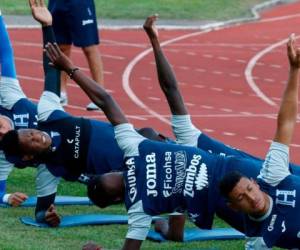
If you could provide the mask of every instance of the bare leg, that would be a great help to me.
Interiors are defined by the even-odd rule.
[[[93,80],[100,84],[104,85],[103,65],[100,52],[99,53],[98,47],[97,45],[93,45],[91,46],[82,48],[85,55],[87,59],[92,76]]]
[[[98,47],[97,45],[94,45],[90,46],[82,48],[83,51],[87,59],[92,77],[94,81],[95,81],[103,86],[104,82],[103,67],[103,65],[100,52],[99,53]],[[92,103],[90,103],[87,107],[88,110],[94,110],[98,109],[98,107]]]

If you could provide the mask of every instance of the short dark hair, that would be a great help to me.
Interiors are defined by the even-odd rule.
[[[233,171],[228,173],[223,176],[219,183],[219,190],[222,196],[223,196],[227,199],[229,199],[229,194],[240,180],[242,179],[240,178],[246,177],[237,171]]]
[[[1,147],[5,154],[7,155],[20,156],[22,153],[20,145],[20,143],[17,130],[10,130],[4,135],[1,141]]]

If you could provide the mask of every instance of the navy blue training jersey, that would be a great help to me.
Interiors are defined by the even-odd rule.
[[[0,106],[0,114],[9,117],[13,122],[15,129],[26,128],[36,128],[37,126],[37,105],[29,100],[25,98],[22,98],[14,104],[11,110],[7,109],[6,109]]]
[[[65,178],[63,179],[76,181],[81,174],[101,174],[115,170],[120,170],[123,166],[123,154],[115,141],[113,128],[109,123],[81,118],[72,116],[65,112],[60,110],[55,110],[47,120],[39,123],[39,129],[40,129],[48,133],[51,137],[53,142],[52,144],[53,152],[44,160],[49,171],[55,176]]]
[[[245,215],[246,235],[250,237],[256,237],[258,236],[263,237],[265,244],[269,247],[276,246],[289,249],[299,247],[300,245],[300,218],[299,213],[300,195],[300,177],[293,175],[289,175],[276,186],[272,186],[260,179],[259,179],[258,183],[263,191],[267,193],[271,197],[273,205],[270,215],[264,221],[255,221],[246,216]]]
[[[126,186],[125,203],[128,210],[135,203],[142,199],[144,213],[151,215],[155,215],[177,211],[187,211],[188,215],[197,226],[201,228],[209,228],[211,227],[217,203],[220,198],[218,187],[218,182],[226,172],[236,170],[240,171],[251,177],[256,177],[259,172],[259,168],[250,161],[246,159],[234,157],[224,157],[208,153],[198,148],[167,144],[148,140],[144,140],[138,146],[139,156],[127,157],[124,160],[128,170],[124,173]]]

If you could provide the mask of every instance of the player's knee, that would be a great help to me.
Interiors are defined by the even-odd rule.
[[[97,54],[95,53],[99,54],[99,51],[97,45],[90,45],[92,46],[82,47],[82,49],[83,51],[86,56],[91,56]]]

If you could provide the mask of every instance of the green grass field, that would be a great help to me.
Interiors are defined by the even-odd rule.
[[[99,0],[95,0],[97,14],[99,18],[116,19],[142,19],[154,13],[159,13],[161,18],[165,19],[212,20],[226,20],[235,17],[250,16],[250,7],[258,3],[265,2],[262,0],[184,0],[124,0],[115,0],[109,1]],[[0,7],[4,14],[25,14],[29,15],[29,10],[27,4],[27,0],[1,0]]]
[[[18,219],[22,216],[34,216],[34,208],[0,208],[0,216],[1,220],[0,227],[0,249],[78,249],[87,241],[92,240],[102,245],[107,249],[119,249],[122,245],[127,229],[127,225],[99,226],[91,226],[57,229],[39,229],[23,225]],[[142,249],[197,249],[234,249],[238,250],[243,248],[243,241],[221,241],[195,242],[186,244],[180,243],[165,243],[161,244],[148,241],[144,241]],[[35,169],[28,168],[23,170],[14,170],[8,181],[8,191],[11,192],[18,190],[23,190],[32,195],[34,194],[34,185]],[[103,213],[125,214],[126,212],[123,206],[120,205],[101,210],[95,206],[73,206],[57,207],[61,215],[96,213],[105,212]],[[65,194],[86,196],[85,188],[79,184],[62,182],[59,188],[59,194]],[[226,227],[226,225],[220,220],[216,220],[215,227]],[[194,227],[189,222],[186,227]]]
[[[90,240],[94,241],[108,249],[119,249],[122,245],[127,228],[125,225],[119,226],[100,226],[80,227],[60,229],[39,229],[23,225],[19,220],[20,216],[34,216],[34,208],[10,208],[8,209],[0,208],[0,249],[6,250],[21,249],[80,249],[83,244]],[[127,0],[121,0],[105,1],[95,0],[98,17],[115,19],[119,18],[126,19],[143,19],[150,14],[155,13],[159,13],[161,18],[166,19],[220,20],[225,20],[238,17],[250,15],[249,8],[257,3],[264,2],[260,0],[161,0],[141,0],[137,1]],[[243,249],[243,241],[217,241],[184,243],[168,243],[160,244],[147,241],[144,242],[142,249],[213,249],[236,250]],[[23,170],[14,170],[8,181],[8,192],[21,191],[27,192],[30,195],[34,195],[35,191],[34,184],[35,169],[30,168]],[[126,212],[123,206],[114,206],[104,210],[101,210],[94,206],[69,206],[65,207],[57,207],[60,215],[103,212],[109,213],[124,214]],[[26,0],[1,0],[0,4],[0,8],[4,14],[30,14]],[[85,196],[85,188],[78,184],[62,182],[59,188],[59,194],[78,195]],[[220,227],[226,226],[221,220],[216,219],[215,226]],[[194,227],[189,222],[186,227]]]

